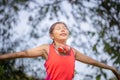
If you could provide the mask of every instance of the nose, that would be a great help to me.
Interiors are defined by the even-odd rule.
[[[62,30],[60,31],[65,32],[65,29],[63,28],[60,29]]]
[[[65,29],[61,29],[61,32],[65,32]]]

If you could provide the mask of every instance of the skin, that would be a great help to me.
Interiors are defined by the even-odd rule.
[[[43,44],[43,45],[36,47],[35,48],[24,51],[12,53],[4,54],[5,55],[0,55],[0,60],[7,59],[22,58],[31,58],[40,57],[44,57],[46,61],[48,57],[49,48],[49,44]],[[65,26],[64,24],[60,23],[58,24],[56,24],[53,31],[50,35],[51,39],[53,39],[56,46],[66,45],[66,41],[67,41],[69,35],[69,31],[68,30]],[[85,55],[77,50],[73,48],[75,55],[75,59],[81,62],[92,65],[98,67],[110,70],[115,74],[118,80],[120,80],[120,77],[117,72],[115,68],[112,67],[97,61]]]

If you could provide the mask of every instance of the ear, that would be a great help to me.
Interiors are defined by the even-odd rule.
[[[51,39],[55,39],[54,38],[53,34],[50,34]]]

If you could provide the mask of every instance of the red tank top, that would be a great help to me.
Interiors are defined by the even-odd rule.
[[[54,46],[55,45],[51,44],[49,50],[48,60],[45,62],[46,72],[47,72],[47,76],[45,80],[72,80],[72,79],[74,75],[74,70],[75,62],[74,53],[71,47],[70,52],[70,54],[68,55],[63,56],[57,53],[55,49],[54,50]]]

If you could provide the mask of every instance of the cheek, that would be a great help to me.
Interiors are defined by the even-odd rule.
[[[70,31],[67,31],[67,35],[68,37],[70,33],[68,32]]]
[[[57,34],[55,34],[54,37],[59,38],[59,35]]]
[[[56,31],[53,31],[54,36],[56,36],[60,34],[60,32],[55,30]]]
[[[59,37],[59,33],[56,31],[54,31],[52,35],[53,38]]]

